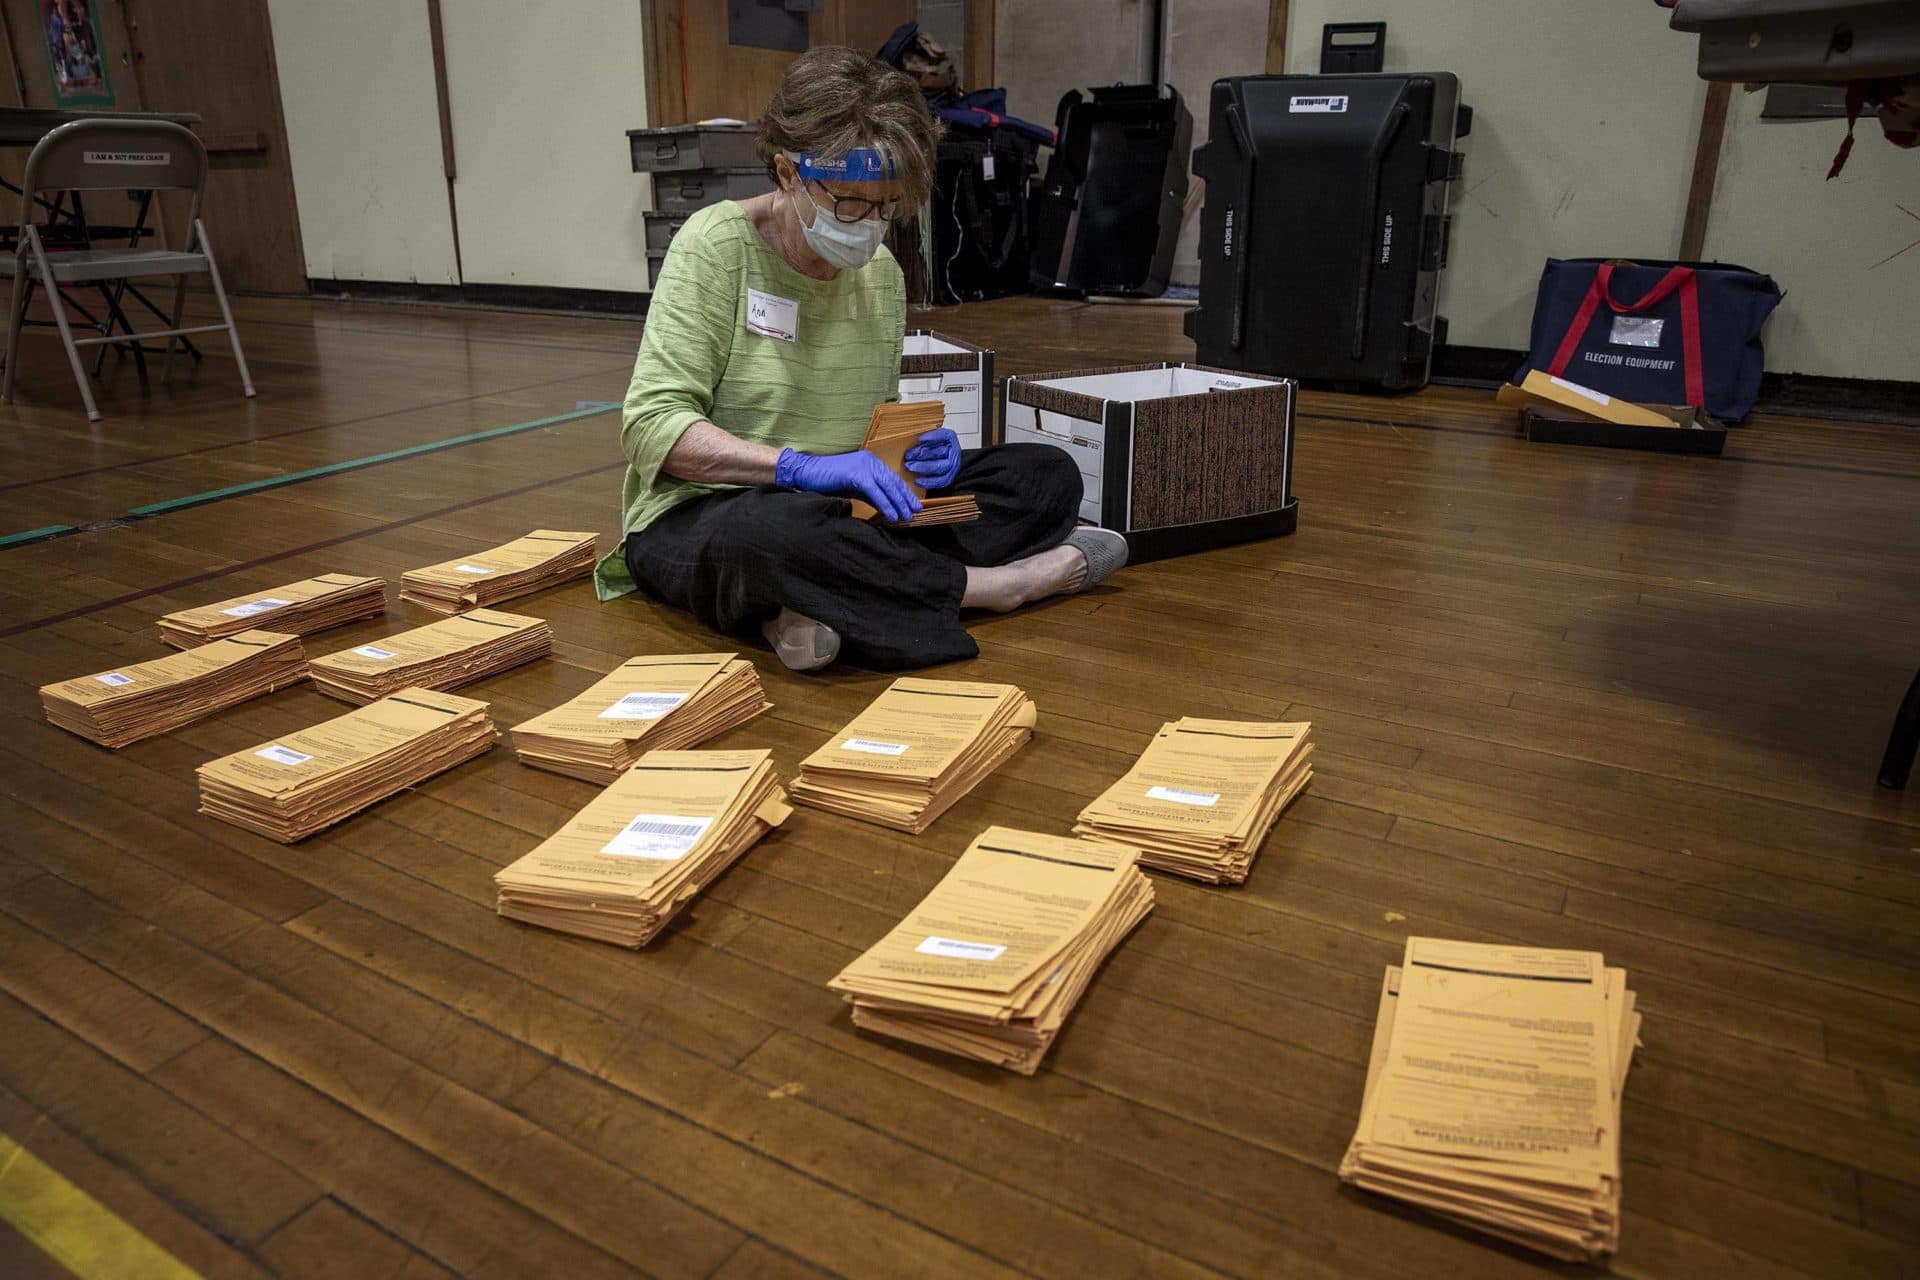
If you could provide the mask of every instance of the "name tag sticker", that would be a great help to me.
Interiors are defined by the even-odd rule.
[[[791,343],[797,339],[797,302],[749,287],[747,294],[747,327],[752,332]]]

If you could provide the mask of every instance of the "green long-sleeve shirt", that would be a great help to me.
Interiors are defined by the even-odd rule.
[[[845,452],[860,447],[874,405],[896,399],[905,322],[905,291],[901,269],[884,247],[869,265],[823,282],[798,273],[768,246],[739,205],[728,201],[693,214],[674,238],[654,290],[622,416],[621,443],[630,463],[623,485],[624,532],[641,530],[674,505],[730,486],[685,482],[661,472],[666,456],[690,424],[706,419],[743,440],[815,453]],[[595,588],[603,601],[635,590],[620,546],[600,562]],[[767,334],[768,328],[791,332],[791,340]],[[759,304],[750,318],[750,296]]]

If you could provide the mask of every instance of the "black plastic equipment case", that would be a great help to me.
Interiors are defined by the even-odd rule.
[[[1437,282],[1447,257],[1449,183],[1460,176],[1461,156],[1453,147],[1470,126],[1470,111],[1459,104],[1459,80],[1451,73],[1257,76],[1220,79],[1212,87],[1209,141],[1195,154],[1194,171],[1207,182],[1200,243],[1201,275],[1198,305],[1184,321],[1201,363],[1303,379],[1411,390],[1427,382],[1433,348],[1444,340],[1444,319],[1436,315]]]
[[[1057,144],[1034,200],[1034,243],[1031,261],[1031,282],[1040,289],[1117,296],[1157,296],[1166,291],[1187,191],[1193,119],[1172,86],[1120,85],[1093,89],[1091,102],[1072,89],[1062,98],[1056,114]]]

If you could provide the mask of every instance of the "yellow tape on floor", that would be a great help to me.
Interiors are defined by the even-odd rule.
[[[199,1280],[197,1273],[147,1238],[97,1200],[5,1135],[0,1133],[0,1217],[82,1280]]]

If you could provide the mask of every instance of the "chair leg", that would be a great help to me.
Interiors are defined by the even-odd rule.
[[[1920,747],[1920,673],[1917,673],[1896,715],[1878,777],[1880,786],[1895,790],[1905,789]]]
[[[24,253],[17,256],[9,315],[10,319],[5,358],[4,373],[0,375],[0,402],[13,403],[20,335],[24,327],[25,313],[28,302],[26,295],[28,281],[26,257]]]
[[[216,261],[202,222],[196,219],[193,231],[201,253],[206,256],[211,283],[224,320],[243,385],[244,395],[249,398],[255,397],[255,391]]]
[[[90,421],[97,421],[101,416],[96,404],[66,316],[65,301],[51,272],[40,244],[37,226],[29,225],[27,231],[43,285],[52,304],[57,326]]]
[[[181,328],[184,310],[184,303],[187,289],[187,277],[183,274],[176,278],[175,298],[168,327],[172,329]],[[184,341],[177,335],[169,335],[162,365],[162,383],[169,383],[175,348]]]

